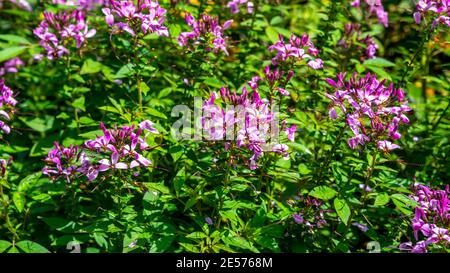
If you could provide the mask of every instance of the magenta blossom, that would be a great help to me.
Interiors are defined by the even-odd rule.
[[[87,39],[93,37],[96,33],[96,29],[88,29],[88,24],[85,18],[85,13],[80,10],[75,10],[69,13],[65,11],[57,14],[54,14],[50,12],[44,12],[44,19],[36,29],[32,32],[40,39],[39,44],[46,50],[48,59],[51,60],[60,58],[64,55],[68,55],[69,53],[68,47],[75,43],[77,49],[81,48],[82,45],[87,42]]]
[[[347,81],[345,81],[345,74],[340,73],[337,77],[337,82],[330,78],[325,81],[336,90],[333,94],[325,94],[326,97],[332,101],[329,110],[330,118],[335,119],[339,118],[338,109],[345,117],[347,125],[351,130],[355,137],[348,139],[348,145],[353,149],[371,142],[375,143],[378,149],[387,152],[400,147],[389,140],[398,140],[401,136],[398,130],[400,124],[406,124],[410,122],[405,113],[411,110],[402,90],[393,88],[393,84],[385,86],[385,80],[381,81],[376,80],[376,75],[367,74],[366,77],[359,77],[356,73]]]
[[[7,73],[16,73],[18,72],[18,68],[24,65],[24,63],[20,58],[16,57],[17,58],[13,58],[0,64],[0,76],[2,76],[6,74]]]
[[[140,33],[146,34],[155,33],[159,36],[169,36],[168,29],[164,25],[166,10],[159,5],[158,2],[154,2],[150,0],[141,0],[137,1],[137,5],[132,1],[119,1],[111,0],[111,8],[103,8],[102,11],[104,13],[106,22],[112,29],[113,34],[124,31],[134,36]]]
[[[12,90],[7,86],[5,85],[4,80],[5,79],[0,79],[0,128],[1,132],[5,134],[9,134],[11,129],[10,128],[10,127],[6,122],[10,121],[15,113],[15,107],[17,103],[16,99],[14,98],[14,94]]]
[[[347,51],[351,54],[358,54],[360,61],[365,61],[363,60],[374,58],[376,54],[378,47],[373,38],[369,35],[362,36],[362,32],[361,32],[359,24],[345,24],[344,35],[339,41],[338,44],[343,50]]]
[[[448,184],[444,190],[438,190],[416,183],[413,187],[414,193],[411,197],[417,204],[415,210],[414,218],[411,221],[411,225],[416,243],[408,242],[400,244],[399,249],[415,253],[425,253],[434,248],[448,248],[450,244],[449,228],[450,224],[450,187]]]
[[[289,43],[285,43],[283,38],[280,33],[279,40],[273,45],[269,46],[269,51],[274,51],[278,54],[272,59],[272,64],[275,65],[287,63],[296,63],[301,61],[305,59],[308,60],[307,65],[313,69],[317,70],[323,68],[323,62],[320,58],[315,58],[318,54],[318,50],[314,46],[314,45],[307,34],[303,34],[301,38],[294,35],[290,36]]]
[[[414,12],[413,16],[417,24],[421,24],[423,18],[429,18],[432,22],[431,29],[433,29],[439,24],[443,24],[450,27],[450,0],[420,0],[416,6],[416,12]]]
[[[55,180],[61,177],[65,177],[69,182],[75,178],[85,176],[88,181],[93,181],[101,174],[102,179],[112,176],[117,171],[128,172],[133,176],[139,176],[138,168],[147,168],[152,162],[142,154],[150,148],[146,141],[148,134],[157,132],[150,121],[147,120],[140,123],[138,129],[133,126],[123,126],[120,128],[116,126],[112,129],[107,129],[102,122],[100,126],[103,132],[103,136],[98,136],[93,140],[86,141],[82,147],[72,146],[66,148],[55,142],[56,148],[50,151],[46,159],[47,165],[43,170],[44,174]],[[148,133],[144,136],[141,136],[144,131]]]
[[[248,0],[232,0],[227,3],[227,8],[228,6],[233,14],[239,13],[240,9],[240,6],[246,4],[248,14],[252,14],[254,10],[254,3]]]
[[[221,51],[228,55],[226,39],[223,34],[223,31],[231,26],[233,20],[229,20],[225,22],[222,27],[219,24],[219,18],[203,14],[199,20],[195,20],[195,18],[188,12],[185,17],[186,22],[188,26],[190,26],[192,30],[188,32],[183,32],[179,35],[178,40],[179,45],[185,47],[191,44],[195,46],[199,45],[203,45],[206,51],[212,51],[216,53]]]
[[[385,10],[381,0],[363,0],[362,4],[360,0],[354,0],[350,5],[353,7],[359,7],[365,9],[366,16],[365,20],[371,17],[372,15],[376,15],[380,24],[385,25],[383,26],[388,27],[388,14]]]

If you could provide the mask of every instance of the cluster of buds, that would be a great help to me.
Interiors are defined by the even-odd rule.
[[[350,23],[345,25],[344,34],[343,38],[339,40],[338,45],[348,51],[355,52],[365,52],[360,56],[360,60],[363,61],[367,59],[370,59],[375,57],[378,47],[373,38],[368,34],[362,37],[362,33],[360,29],[360,24],[355,24]]]
[[[295,36],[297,35],[292,35],[289,40],[289,43],[285,43],[283,38],[281,34],[279,36],[279,40],[273,45],[269,46],[269,51],[274,51],[278,54],[272,59],[272,65],[284,64],[288,63],[291,64],[295,64],[305,59],[309,60],[307,64],[310,67],[315,70],[323,68],[323,61],[319,58],[313,58],[318,55],[319,51],[314,46],[308,35],[305,33],[300,37]]]
[[[420,0],[416,6],[416,11],[413,15],[416,23],[421,24],[423,18],[427,18],[428,15],[433,20],[431,29],[433,29],[439,24],[444,24],[450,27],[450,0]]]
[[[88,29],[88,25],[86,20],[84,11],[79,10],[75,10],[71,12],[65,11],[54,15],[52,12],[44,12],[44,19],[40,24],[33,32],[40,40],[39,43],[47,52],[47,57],[49,60],[53,60],[69,54],[69,50],[67,48],[74,40],[76,43],[76,48],[80,48],[87,40],[89,38],[93,37],[96,33],[96,29]],[[38,55],[34,57],[39,60],[44,56]]]
[[[337,77],[337,82],[329,78],[326,80],[328,84],[337,89],[333,95],[327,94],[324,95],[332,101],[329,111],[329,116],[333,119],[338,119],[338,114],[336,109],[340,109],[345,116],[347,124],[355,136],[347,140],[350,148],[355,149],[359,146],[363,146],[368,142],[375,142],[378,148],[386,152],[401,147],[388,140],[398,140],[401,136],[398,130],[400,123],[406,124],[410,120],[406,117],[405,113],[411,110],[403,92],[401,89],[395,89],[391,83],[387,88],[384,80],[380,82],[376,79],[376,75],[370,75],[370,72],[364,77],[358,77],[356,71],[353,76],[347,81],[345,81],[345,74],[340,73]]]
[[[223,35],[223,31],[231,26],[233,20],[229,20],[225,22],[223,26],[219,26],[219,18],[203,14],[199,20],[195,20],[195,18],[188,12],[185,17],[186,22],[188,26],[189,26],[193,29],[188,32],[183,32],[179,34],[178,41],[179,45],[185,47],[191,42],[194,46],[200,45],[204,46],[206,51],[212,51],[216,53],[222,50],[227,56],[228,54],[227,47],[225,38]]]
[[[388,14],[385,10],[381,0],[364,0],[364,7],[363,7],[365,10],[368,18],[374,14],[377,16],[379,23],[385,26],[386,27],[388,27]],[[362,6],[361,1],[359,0],[354,0],[351,4],[352,7],[360,7]]]
[[[154,2],[149,0],[138,0],[137,5],[132,1],[117,1],[111,0],[111,8],[103,8],[102,10],[105,16],[105,19],[108,25],[113,28],[112,32],[113,34],[125,31],[134,36],[141,32],[145,35],[148,34],[155,33],[159,36],[169,36],[167,27],[163,25],[165,18],[166,10],[159,5],[158,2]]]
[[[141,154],[150,148],[146,141],[149,133],[159,133],[154,127],[152,122],[147,120],[140,123],[138,129],[133,126],[123,126],[120,128],[116,126],[112,129],[107,129],[102,122],[100,126],[103,132],[103,136],[99,136],[94,140],[89,140],[85,142],[83,146],[71,146],[67,148],[55,143],[55,149],[51,150],[45,160],[48,165],[44,167],[43,173],[48,176],[53,180],[63,177],[69,182],[75,178],[82,176],[86,177],[88,181],[93,181],[102,173],[102,179],[112,176],[116,170],[123,171],[131,171],[133,176],[139,176],[138,168],[147,168],[152,162]],[[142,135],[145,130],[146,134]]]
[[[411,222],[412,227],[416,243],[409,242],[400,244],[400,249],[412,252],[413,253],[427,253],[431,247],[444,249],[448,249],[450,241],[449,231],[450,223],[450,188],[447,184],[444,190],[438,190],[416,183],[414,186],[414,194],[412,198],[417,204],[415,211],[415,215]],[[419,233],[423,236],[419,241]]]

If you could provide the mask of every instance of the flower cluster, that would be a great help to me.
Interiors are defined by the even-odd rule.
[[[31,6],[28,2],[27,0],[8,0],[6,1],[15,5],[21,9],[28,11],[32,11],[32,7]],[[4,0],[0,0],[0,8],[2,8],[5,1]]]
[[[60,4],[69,6],[73,6],[86,10],[93,10],[101,6],[104,6],[110,1],[106,0],[52,0],[53,5],[54,4]]]
[[[133,171],[134,176],[140,175],[135,169],[141,167],[148,167],[152,162],[141,154],[149,148],[146,140],[150,132],[158,133],[151,122],[147,120],[140,123],[138,130],[134,126],[123,126],[119,129],[117,125],[112,129],[107,129],[102,122],[100,126],[103,132],[103,136],[99,136],[94,140],[89,140],[85,142],[83,146],[71,146],[67,148],[55,142],[55,149],[51,150],[45,160],[48,165],[42,170],[44,174],[55,180],[63,176],[69,182],[77,177],[84,176],[90,181],[95,180],[102,172],[104,177],[112,175],[115,170],[128,170]],[[143,131],[148,132],[142,137]]]
[[[16,99],[15,101],[14,95],[12,91],[9,87],[5,85],[4,80],[5,79],[0,79],[0,117],[5,120],[10,121],[15,112],[14,108],[17,103]],[[0,120],[0,128],[3,133],[8,134],[10,133],[10,127],[2,120]]]
[[[373,38],[368,34],[362,37],[362,33],[360,29],[360,24],[355,24],[350,23],[345,25],[344,34],[343,38],[339,40],[338,45],[346,50],[350,50],[358,52],[365,52],[361,55],[360,60],[363,61],[367,59],[370,59],[375,57],[378,47]]]
[[[240,12],[239,11],[240,5],[242,5],[246,4],[247,8],[247,12],[250,14],[253,13],[254,9],[254,3],[248,0],[232,0],[227,3],[227,7],[229,7],[231,11],[231,13],[235,14]]]
[[[248,85],[253,91],[249,94],[246,87],[242,88],[242,92],[239,96],[236,92],[231,93],[229,89],[224,87],[220,88],[220,98],[227,106],[223,107],[215,100],[219,98],[217,94],[213,92],[210,98],[204,102],[203,111],[202,126],[206,136],[210,140],[231,140],[236,139],[236,144],[238,149],[245,147],[253,154],[249,160],[249,164],[250,169],[257,169],[256,161],[263,153],[263,151],[270,151],[281,155],[286,159],[289,157],[287,144],[273,144],[268,141],[276,137],[279,132],[277,114],[273,108],[273,102],[261,97],[258,91],[258,81],[262,80],[257,76],[248,81]],[[273,88],[276,82],[284,75],[277,70],[272,73],[268,67],[265,70],[266,80]],[[281,130],[286,134],[289,141],[294,141],[294,136],[297,126],[287,127],[285,121],[283,121]],[[226,149],[230,148],[230,142],[225,142]],[[285,89],[277,88],[279,92],[287,92]]]
[[[414,186],[415,193],[412,197],[417,203],[415,210],[415,216],[412,220],[411,223],[416,243],[409,242],[400,244],[400,249],[409,251],[413,253],[424,253],[428,252],[430,246],[438,247],[440,245],[446,248],[449,246],[450,240],[449,232],[450,222],[450,188],[448,184],[444,190],[438,190],[416,183]],[[419,232],[423,235],[424,239],[419,241]]]
[[[434,18],[432,25],[432,30],[439,24],[444,24],[450,27],[450,0],[420,0],[416,6],[416,11],[413,15],[416,23],[421,25],[422,18],[426,18],[427,14]],[[434,13],[434,15],[431,15],[430,14]]]
[[[212,51],[218,53],[221,49],[227,56],[228,54],[227,47],[225,39],[223,35],[223,31],[231,26],[233,20],[229,20],[225,22],[223,26],[219,26],[219,18],[203,14],[199,20],[195,20],[195,19],[191,14],[187,13],[185,17],[186,22],[188,26],[189,26],[193,29],[188,32],[183,32],[179,34],[178,41],[179,45],[184,47],[188,45],[190,41],[195,45],[203,45],[206,51]]]
[[[388,14],[384,9],[384,7],[381,1],[382,0],[364,0],[365,6],[364,8],[366,9],[367,15],[369,17],[374,14],[377,16],[379,23],[385,26],[386,27],[388,27]],[[360,7],[361,5],[361,1],[359,0],[354,0],[351,4],[352,7]]]
[[[325,81],[337,90],[333,95],[327,94],[324,95],[332,101],[329,111],[329,116],[333,119],[338,119],[338,114],[336,109],[340,109],[345,116],[347,125],[349,126],[355,136],[347,140],[350,148],[355,149],[359,146],[364,146],[366,142],[375,142],[379,150],[387,151],[401,147],[388,140],[398,140],[401,136],[398,130],[400,123],[406,124],[410,120],[406,117],[405,113],[411,110],[403,92],[401,89],[395,89],[391,83],[387,88],[384,80],[380,82],[376,79],[376,75],[370,75],[370,72],[364,77],[358,77],[356,71],[353,76],[347,81],[345,81],[345,74],[340,73],[337,77],[337,82],[329,78]]]
[[[85,13],[80,10],[75,10],[71,12],[65,12],[54,14],[51,12],[44,12],[44,19],[40,24],[33,32],[40,40],[39,44],[47,51],[47,57],[49,60],[53,60],[69,54],[68,46],[71,45],[72,41],[76,41],[76,47],[79,48],[88,40],[86,39],[93,37],[96,33],[96,29],[88,29],[88,24],[85,18]],[[42,56],[36,56],[36,58],[42,58]]]
[[[113,33],[117,33],[123,30],[134,36],[141,32],[145,35],[151,33],[155,33],[159,36],[169,36],[167,27],[163,25],[165,18],[166,10],[159,5],[158,2],[154,2],[150,0],[138,0],[137,5],[132,1],[117,1],[111,0],[111,8],[103,8],[102,10],[105,16],[105,19],[108,25],[113,28]]]
[[[323,66],[323,61],[319,58],[313,58],[312,56],[316,57],[319,51],[314,46],[308,35],[306,33],[299,37],[295,36],[297,35],[292,35],[289,40],[289,43],[285,43],[283,38],[281,34],[279,36],[279,40],[273,45],[269,46],[269,51],[276,51],[277,55],[272,59],[272,64],[274,65],[292,62],[295,63],[303,60],[304,59],[308,59],[308,66],[314,69],[321,69]]]
[[[334,211],[324,208],[324,202],[309,196],[305,196],[299,195],[294,197],[294,200],[289,200],[289,204],[294,206],[294,205],[301,208],[300,212],[292,215],[294,220],[297,224],[306,226],[310,232],[314,232],[314,229],[319,229],[324,226],[329,225],[325,219],[325,214],[329,213]]]
[[[20,58],[16,57],[17,58],[14,58],[4,62],[5,63],[0,64],[0,76],[2,76],[6,74],[7,73],[17,73],[19,67],[24,65],[24,63]]]

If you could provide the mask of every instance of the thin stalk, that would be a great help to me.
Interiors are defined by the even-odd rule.
[[[320,168],[319,173],[319,177],[318,181],[320,182],[321,181],[323,177],[324,171],[328,166],[330,162],[331,158],[334,154],[340,142],[343,137],[346,127],[347,129],[347,124],[344,124],[346,125],[342,127],[339,133],[335,142],[334,143],[330,152],[328,155]]]

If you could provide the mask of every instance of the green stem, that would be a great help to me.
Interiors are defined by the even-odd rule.
[[[345,129],[347,128],[347,124],[344,124],[346,125],[342,127],[334,143],[330,152],[327,156],[325,160],[320,168],[319,173],[319,180],[318,178],[319,184],[323,177],[324,171],[328,166],[330,162],[331,158],[334,154],[340,142],[344,135]]]
[[[9,204],[5,197],[4,199],[3,184],[2,186],[3,181],[1,181],[0,184],[0,197],[2,201],[2,205],[4,210],[4,217],[6,225],[8,229],[13,235],[13,243],[14,245],[15,241],[20,239],[15,229],[10,220],[8,210]],[[1,179],[4,180],[4,179],[5,178]]]

